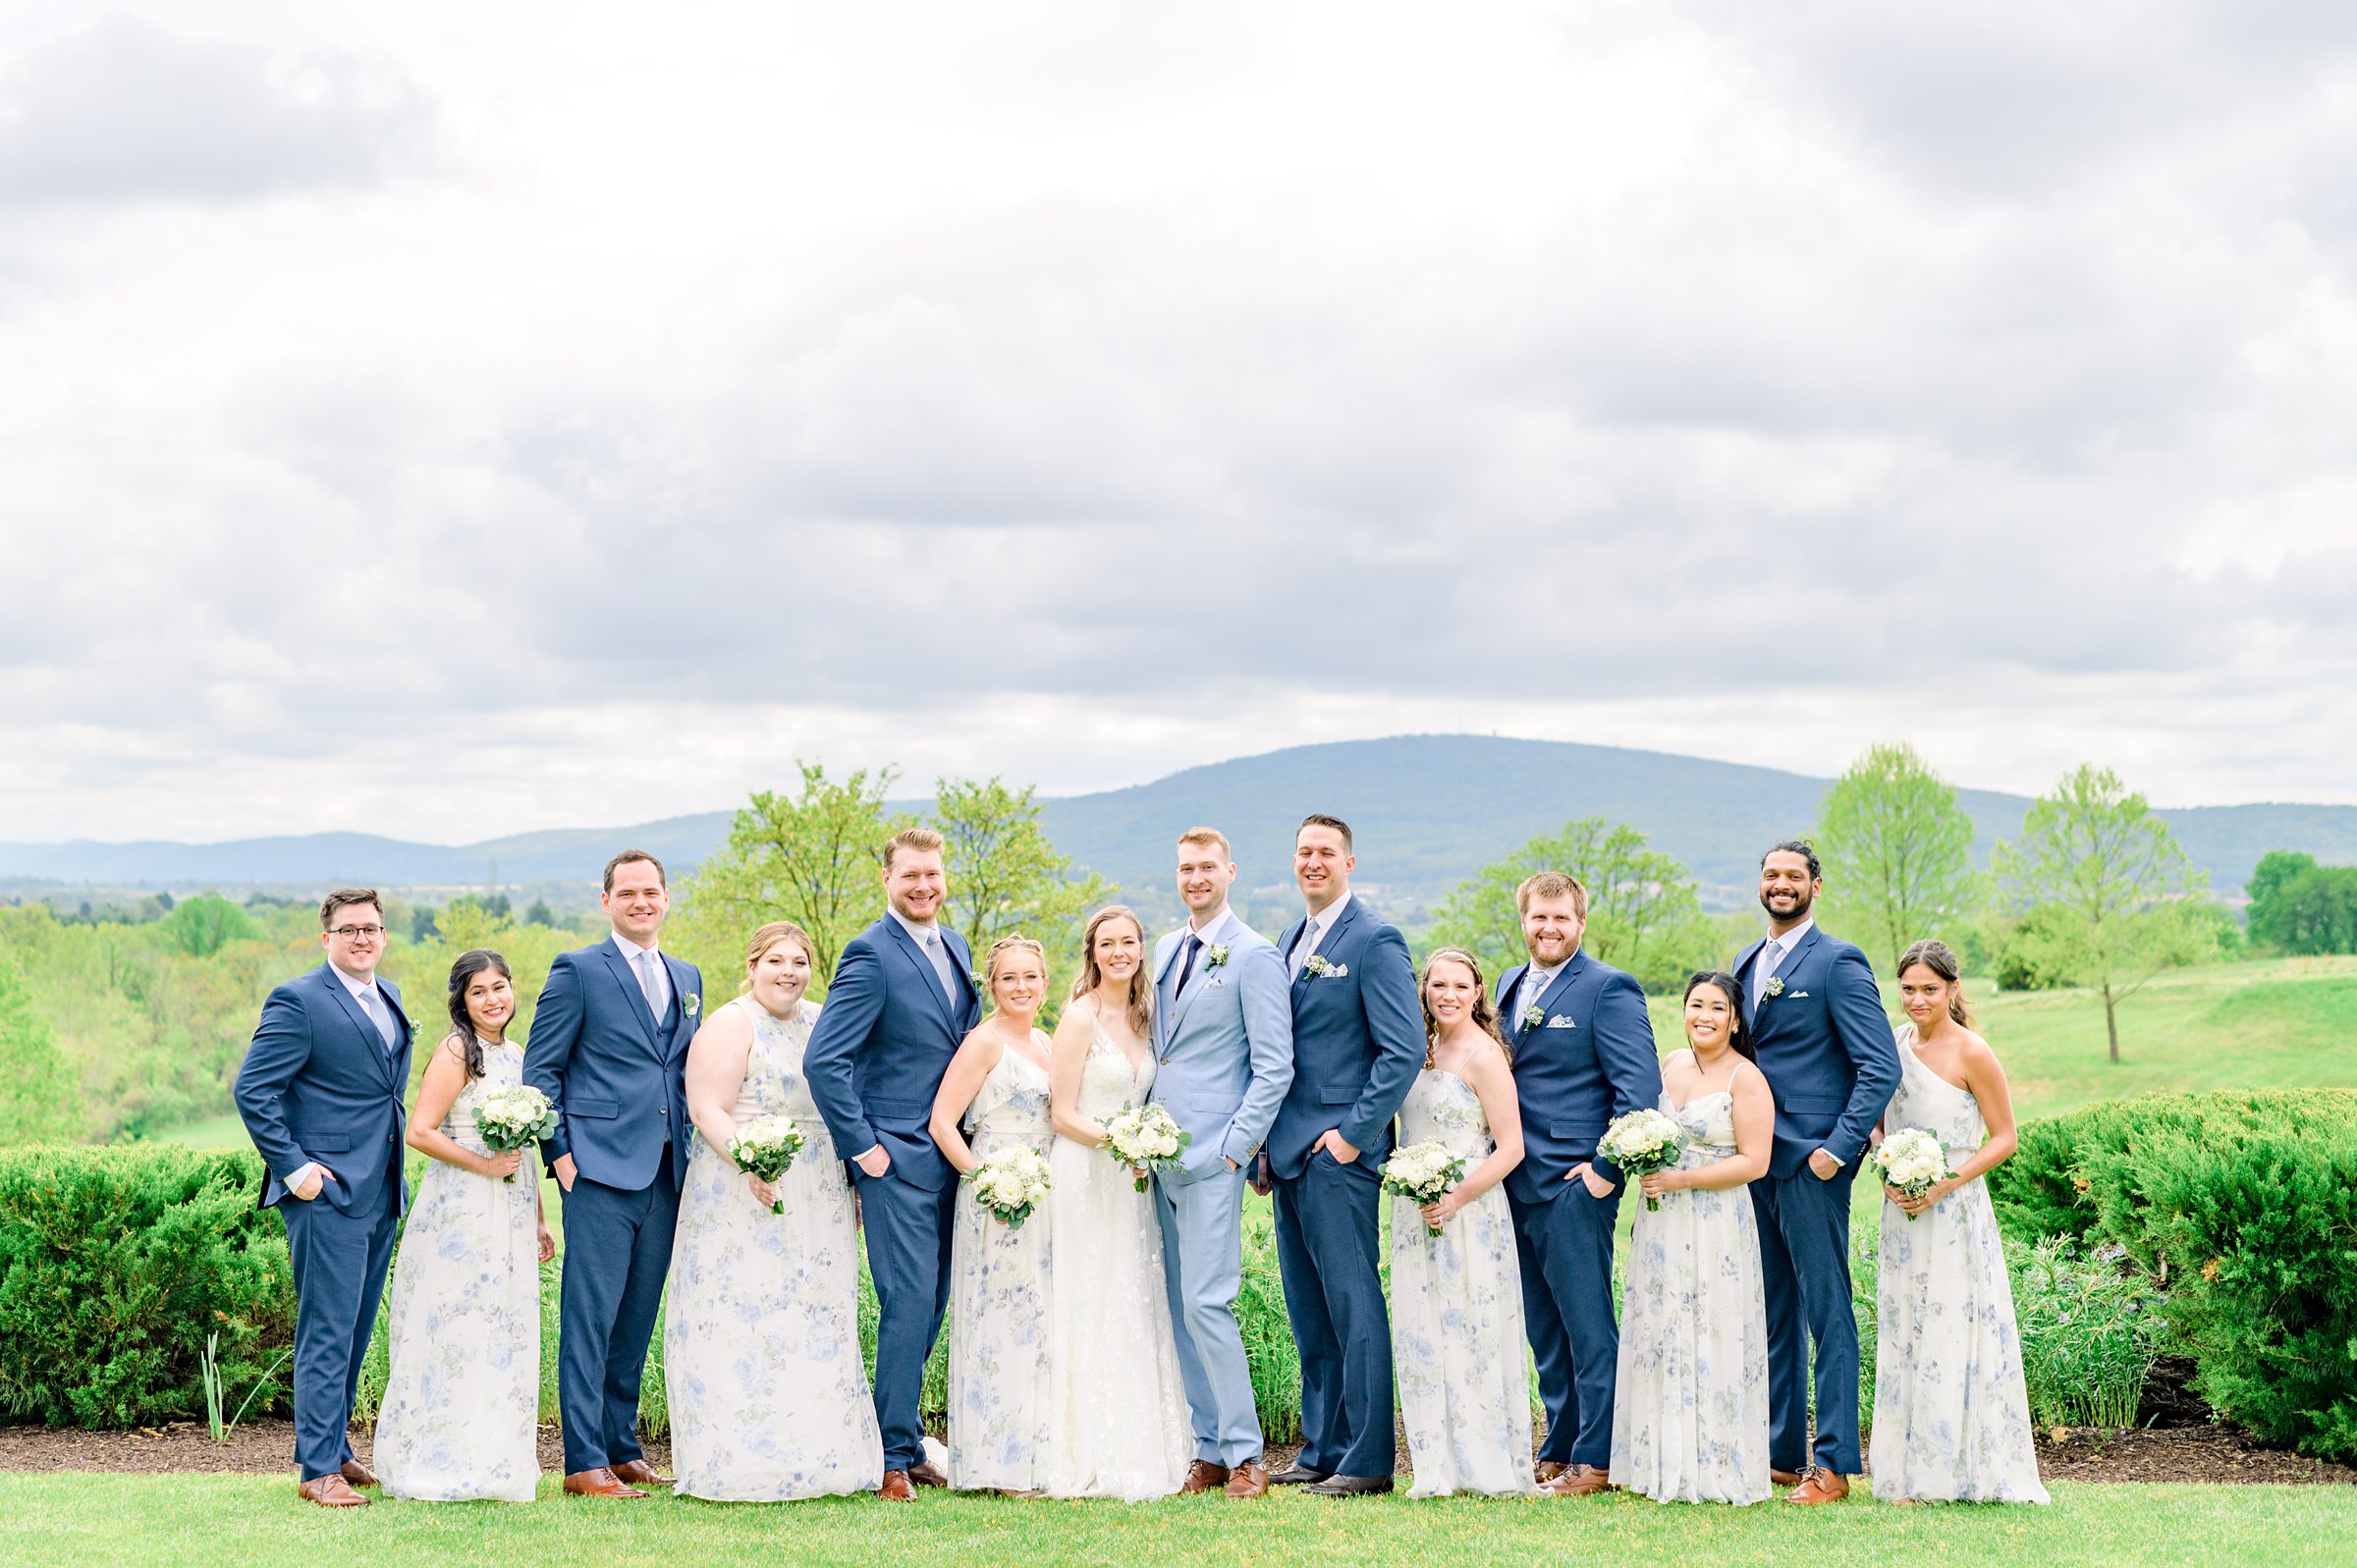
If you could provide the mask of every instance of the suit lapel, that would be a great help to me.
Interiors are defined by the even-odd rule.
[[[943,927],[940,933],[941,939],[961,982],[958,1003],[953,1009],[955,1031],[960,1040],[978,1023],[979,998],[967,978],[971,975],[973,967],[970,949],[960,936]]]
[[[1543,1012],[1553,1016],[1556,1009],[1567,1000],[1569,990],[1584,972],[1590,960],[1583,948],[1574,952],[1558,972],[1539,997],[1538,1003]],[[1524,1031],[1525,1035],[1546,1033],[1543,1019],[1540,1028]]]
[[[937,972],[902,922],[888,914],[884,919],[904,959],[919,975],[938,1014],[948,1028],[961,1035],[957,1017],[952,1013],[950,1000]]]
[[[673,1050],[681,1049],[692,1034],[696,1018],[688,1013],[685,999],[694,991],[686,978],[685,965],[666,954],[658,953],[671,983],[671,992],[678,1020],[672,1027],[670,1044]]]
[[[323,962],[319,971],[322,982],[350,1024],[356,1038],[364,1046],[364,1054],[372,1058],[380,1074],[390,1080],[392,1052],[386,1047],[384,1039],[331,964]],[[380,987],[379,996],[391,1005]]]
[[[1229,940],[1231,927],[1236,920],[1230,910],[1219,924],[1202,934],[1205,947],[1198,957],[1195,969],[1188,976],[1184,990],[1175,996],[1169,1029],[1174,1036],[1193,1000],[1206,989],[1211,968],[1209,948]],[[1186,939],[1183,935],[1175,946],[1180,953],[1184,950]]]
[[[638,1023],[643,1043],[660,1057],[665,1056],[659,1028],[636,977],[610,936],[601,946],[601,950],[614,981],[620,988],[632,1016]]]
[[[1309,956],[1314,957],[1336,951],[1341,941],[1355,920],[1360,908],[1360,900],[1352,895],[1333,924],[1321,930],[1317,946]],[[1306,957],[1293,982],[1296,992],[1313,978]],[[1295,935],[1307,925],[1307,916],[1290,928]]]

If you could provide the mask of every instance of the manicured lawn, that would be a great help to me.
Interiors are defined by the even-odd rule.
[[[1666,1507],[1619,1494],[1588,1502],[1455,1499],[1411,1503],[1396,1497],[1334,1503],[1286,1493],[1248,1506],[1209,1497],[1135,1506],[926,1495],[903,1510],[851,1498],[777,1507],[716,1506],[659,1498],[636,1504],[588,1504],[556,1496],[552,1480],[535,1505],[389,1503],[334,1516],[297,1503],[288,1479],[225,1476],[0,1475],[0,1557],[48,1565],[237,1564],[239,1568],[308,1568],[337,1563],[392,1564],[775,1565],[783,1563],[1094,1565],[1212,1567],[1302,1563],[1534,1564],[1723,1561],[1850,1564],[2311,1562],[2357,1530],[2357,1487],[2058,1485],[2052,1508],[1903,1508],[1855,1500],[1830,1509]]]

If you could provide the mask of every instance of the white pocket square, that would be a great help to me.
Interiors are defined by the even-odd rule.
[[[1789,1000],[1795,1000],[1808,999],[1810,994],[1804,991],[1791,993]]]
[[[1569,1029],[1576,1028],[1576,1022],[1569,1017],[1558,1015],[1549,1017],[1543,1027],[1547,1029]]]

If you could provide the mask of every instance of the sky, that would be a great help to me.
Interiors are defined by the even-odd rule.
[[[814,4],[29,3],[0,15],[0,840],[190,838],[350,829],[444,842],[716,809],[793,781],[795,760],[1096,790],[1294,742],[1456,730],[1642,747],[1833,775],[1875,740],[1910,739],[1954,783],[2036,793],[2080,760],[2108,764],[2162,806],[2357,796],[2357,7],[2159,0],[1587,4]]]

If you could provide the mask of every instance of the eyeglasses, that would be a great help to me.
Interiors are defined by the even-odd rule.
[[[327,935],[346,940],[379,940],[385,936],[387,928],[380,924],[364,925],[343,925],[327,929]]]

